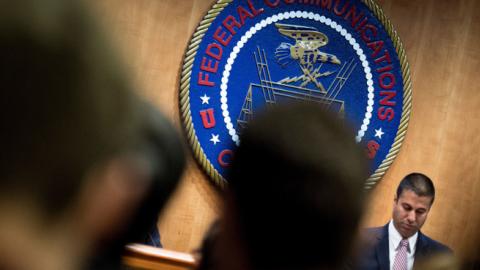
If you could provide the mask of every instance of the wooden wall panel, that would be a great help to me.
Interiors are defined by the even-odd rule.
[[[413,85],[413,108],[408,131],[400,154],[383,179],[373,192],[364,222],[367,226],[382,225],[390,219],[394,192],[399,180],[406,174],[413,171],[419,171],[431,176],[437,187],[437,198],[423,231],[449,245],[459,254],[465,255],[473,234],[479,231],[480,182],[480,78],[478,71],[480,64],[480,1],[470,0],[383,0],[378,2],[392,22],[403,41],[410,62]],[[160,108],[180,128],[178,104],[178,76],[184,51],[190,37],[198,23],[213,2],[205,0],[107,0],[97,1],[89,0],[93,4],[122,53],[140,92]],[[181,184],[159,221],[163,242],[166,247],[181,251],[191,251],[197,247],[207,226],[220,212],[221,200],[194,161],[190,160],[189,165]]]

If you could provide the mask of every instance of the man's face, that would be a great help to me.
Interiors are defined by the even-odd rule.
[[[426,220],[431,205],[432,197],[428,196],[419,196],[411,190],[403,190],[399,198],[395,198],[393,206],[393,217],[394,226],[403,237],[407,238],[415,234],[423,225]]]

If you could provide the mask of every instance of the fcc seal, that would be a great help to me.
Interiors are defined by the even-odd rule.
[[[331,111],[355,127],[355,140],[365,148],[365,158],[371,160],[371,175],[367,182],[369,188],[380,179],[393,161],[399,150],[406,131],[411,105],[411,85],[405,53],[397,35],[379,7],[371,0],[218,0],[201,22],[191,40],[186,52],[180,83],[180,107],[187,135],[197,160],[216,183],[223,185],[227,171],[233,157],[233,151],[240,143],[239,135],[248,127],[249,121],[260,111],[284,102],[313,102]]]

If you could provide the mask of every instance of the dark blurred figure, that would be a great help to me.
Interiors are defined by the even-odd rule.
[[[221,251],[215,250],[218,246],[219,237],[221,237],[220,232],[222,230],[220,220],[215,220],[210,226],[204,236],[200,249],[196,251],[199,263],[196,270],[211,270],[218,269],[219,262],[219,258],[221,260],[223,255]]]
[[[279,105],[252,121],[241,137],[241,143],[235,155],[230,173],[229,188],[226,195],[226,205],[217,241],[206,241],[207,249],[213,252],[205,257],[211,262],[199,264],[210,266],[201,269],[234,270],[238,269],[271,270],[337,269],[343,265],[344,258],[349,254],[363,209],[365,193],[362,187],[367,176],[365,159],[352,134],[345,131],[340,121],[329,116],[320,106],[312,104],[297,104],[284,107]]]
[[[160,209],[175,186],[184,164],[182,147],[170,124],[158,112],[135,96],[120,64],[101,34],[98,27],[79,1],[49,0],[0,1],[0,50],[2,54],[0,77],[0,150],[0,269],[46,269],[50,270],[89,269],[113,269],[118,266],[124,243],[142,240],[156,221]]]
[[[417,270],[461,270],[460,264],[454,256],[450,253],[436,253],[422,260],[415,264],[414,269]],[[467,269],[471,270],[470,268]]]
[[[412,173],[404,177],[400,183],[394,198],[393,207],[392,220],[382,227],[370,228],[365,231],[365,238],[366,246],[359,255],[357,269],[413,269],[415,265],[421,265],[423,260],[425,260],[432,256],[442,253],[447,254],[441,258],[444,258],[452,255],[452,251],[446,246],[434,240],[423,234],[420,230],[427,218],[435,197],[435,190],[432,180],[425,175],[420,173]],[[423,264],[423,268],[429,264]]]
[[[470,256],[468,256],[463,264],[463,269],[480,270],[480,230],[478,230],[475,237],[472,239],[476,242],[471,246],[472,250]],[[476,223],[477,228],[480,228],[480,222]],[[480,216],[480,213],[477,213],[477,218],[479,214]],[[477,221],[480,220],[480,219],[477,219]]]
[[[140,129],[141,135],[140,143],[134,147],[134,152],[129,154],[144,160],[142,170],[144,173],[146,168],[148,172],[147,178],[149,185],[141,198],[139,199],[131,217],[121,224],[114,225],[117,226],[124,226],[125,230],[119,232],[116,236],[103,244],[94,255],[93,259],[86,269],[117,269],[125,244],[134,242],[141,243],[145,243],[145,238],[148,244],[161,248],[160,237],[157,226],[158,215],[172,192],[175,188],[179,180],[185,164],[185,159],[182,145],[175,130],[159,111],[155,110],[150,104],[142,104],[146,111],[142,121],[146,125]],[[133,186],[126,186],[128,192]],[[157,237],[154,239],[148,239],[153,235]]]

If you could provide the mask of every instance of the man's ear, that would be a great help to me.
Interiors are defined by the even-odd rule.
[[[79,231],[85,235],[94,245],[106,241],[113,239],[125,231],[129,220],[146,192],[150,184],[150,179],[148,170],[133,158],[123,156],[114,158],[92,169],[88,175],[84,186],[79,194],[76,210],[77,224]]]

